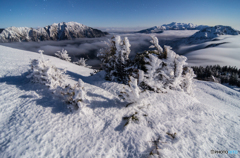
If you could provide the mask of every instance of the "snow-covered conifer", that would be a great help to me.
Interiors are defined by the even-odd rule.
[[[131,50],[130,51],[130,46],[131,46],[127,37],[126,37],[122,40],[120,36],[116,36],[115,38],[116,50],[116,55],[115,53],[116,58],[116,62],[120,63],[125,64],[125,62],[129,59],[129,55]]]
[[[129,57],[130,51],[130,46],[128,39],[125,37],[123,41],[120,36],[115,36],[111,41],[107,43],[107,47],[101,50],[98,54],[98,56],[102,62],[102,67],[106,72],[106,79],[113,81],[119,81],[126,84],[130,80],[127,76],[131,76],[136,79],[140,79],[138,85],[144,90],[149,90],[157,92],[165,92],[169,89],[184,91],[190,94],[192,84],[193,72],[189,69],[183,72],[184,67],[188,64],[186,62],[187,58],[183,56],[177,54],[171,50],[172,48],[168,46],[164,46],[163,48],[159,45],[157,37],[151,36],[152,40],[150,42],[153,44],[149,48],[155,48],[155,50],[146,51],[143,53],[136,55],[134,62],[130,61]]]
[[[107,45],[107,47],[103,49],[102,48],[98,54],[98,56],[102,62],[102,67],[106,72],[106,79],[109,80],[114,81],[118,81],[123,83],[127,83],[129,79],[128,80],[129,73],[129,69],[126,68],[130,65],[129,64],[130,45],[127,37],[126,37],[122,40],[120,36],[114,36],[109,42],[105,42]]]
[[[116,61],[115,60],[116,47],[114,39],[114,36],[111,40],[107,41],[105,41],[105,43],[107,46],[101,49],[100,50],[97,55],[100,59],[102,63],[102,69],[106,71],[106,76],[104,77],[108,80],[112,80],[112,75]]]
[[[145,53],[144,55],[144,59],[145,65],[144,64],[146,74],[145,75],[144,82],[140,85],[144,90],[147,86],[148,88],[146,89],[151,89],[158,92],[165,92],[165,90],[170,89],[178,90],[182,91],[182,90],[190,94],[192,91],[192,80],[194,76],[194,74],[191,68],[187,68],[187,71],[184,71],[184,66],[188,65],[187,64],[186,62],[187,58],[183,56],[181,56],[177,54],[173,51],[172,52],[171,47],[165,45],[163,50],[158,44],[158,42],[157,38],[153,37],[152,36],[152,41],[150,42],[154,44],[154,45],[150,47],[156,47],[155,53],[150,51]]]
[[[65,60],[71,62],[71,59],[68,55],[67,51],[63,49],[61,50],[63,51],[57,51],[57,53],[55,53],[56,56],[63,60]]]
[[[86,100],[86,92],[84,87],[84,83],[80,78],[78,82],[76,85],[74,91],[75,91],[74,95],[75,94],[73,97],[73,102],[74,100],[75,104],[76,102],[79,108],[83,108],[84,107],[84,103]]]
[[[155,50],[156,53],[161,54],[163,53],[163,50],[161,46],[159,45],[157,37],[153,36],[151,36],[152,40],[150,42],[153,44],[148,48],[155,48],[158,50]]]
[[[183,76],[183,80],[181,84],[181,86],[185,92],[189,94],[190,95],[194,95],[193,92],[193,79],[196,75],[194,73],[193,69],[189,67],[184,67]]]
[[[84,87],[84,83],[80,78],[78,82],[78,83],[73,86],[72,87],[69,83],[69,85],[65,86],[65,88],[61,89],[60,92],[63,96],[65,101],[69,104],[69,108],[72,110],[76,109],[76,110],[80,108],[81,109],[83,108],[86,101],[86,92]]]
[[[146,66],[147,72],[145,76],[144,84],[141,85],[144,86],[148,85],[146,86],[152,87],[150,88],[156,92],[164,92],[163,87],[164,80],[168,79],[168,76],[162,71],[161,70],[163,65],[162,60],[155,56],[156,55],[150,54],[149,53],[148,58],[145,58],[145,62],[149,64],[144,65]],[[162,76],[166,76],[164,77],[162,79]]]
[[[86,64],[87,59],[81,58],[76,62],[73,63],[75,64],[86,67],[90,68],[92,67]]]
[[[45,51],[40,50],[39,51],[41,55],[41,59],[35,59],[31,61],[31,70],[32,72],[27,77],[32,79],[33,82],[38,82],[42,84],[44,84],[48,86],[52,89],[58,87],[58,86],[63,87],[65,86],[65,81],[67,77],[64,70],[61,70],[52,65],[51,64],[49,60],[44,60],[43,55],[42,53]]]
[[[141,103],[140,94],[141,90],[139,88],[137,84],[137,79],[136,79],[131,76],[130,77],[129,86],[130,90],[128,90],[124,88],[125,90],[123,93],[122,91],[120,97],[124,100],[129,103],[127,106],[131,104],[137,103]]]

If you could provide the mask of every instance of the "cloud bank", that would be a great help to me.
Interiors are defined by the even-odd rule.
[[[240,36],[235,36],[226,35],[216,38],[220,40],[215,41],[207,42],[202,44],[191,46],[187,46],[181,49],[187,49],[192,48],[190,49],[194,50],[184,55],[188,58],[188,62],[190,66],[200,66],[213,65],[218,64],[222,66],[235,66],[240,69]],[[215,47],[211,47],[205,48],[207,46],[215,44],[219,44],[220,42],[220,44]]]
[[[38,52],[39,49],[44,50],[45,54],[54,56],[56,52],[62,50],[63,48],[67,50],[73,61],[75,61],[81,57],[88,59],[87,64],[95,67],[99,67],[100,63],[99,59],[97,58],[97,54],[100,49],[106,46],[104,42],[110,39],[115,35],[119,35],[123,38],[124,37],[128,37],[131,45],[131,51],[130,58],[134,57],[136,53],[142,52],[145,50],[149,50],[151,35],[154,35],[158,37],[160,45],[162,46],[165,44],[170,45],[174,45],[174,41],[184,38],[188,37],[198,31],[196,30],[171,30],[162,32],[161,34],[151,34],[129,33],[112,33],[106,37],[96,38],[81,38],[73,40],[57,41],[30,42],[12,43],[5,43],[1,45],[3,45],[20,49]],[[239,62],[240,58],[240,44],[240,36],[221,36],[218,41],[214,41],[202,43],[202,44],[186,46],[181,46],[179,50],[173,50],[177,53],[183,54],[188,57],[188,62],[191,65],[210,65],[214,64],[227,65],[237,66],[240,68]],[[226,41],[227,43],[214,47],[204,48],[211,44],[221,43]]]

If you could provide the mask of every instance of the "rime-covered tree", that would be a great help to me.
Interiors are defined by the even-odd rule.
[[[70,85],[70,84],[59,90],[58,89],[58,93],[61,92],[59,93],[63,96],[65,101],[69,104],[69,108],[72,110],[82,109],[85,105],[86,101],[86,92],[84,87],[84,83],[80,78],[78,82],[78,83],[73,86]]]
[[[141,103],[140,93],[141,91],[138,86],[137,81],[137,79],[136,79],[131,76],[130,75],[130,79],[128,84],[129,88],[130,89],[123,88],[126,90],[122,92],[121,93],[120,97],[127,102],[128,102],[127,106],[131,104],[137,103]]]
[[[99,51],[98,56],[102,62],[102,69],[106,71],[106,79],[108,80],[121,82],[126,84],[127,83],[129,79],[128,78],[130,70],[129,71],[130,60],[129,62],[130,46],[129,41],[127,37],[126,37],[122,40],[120,36],[116,36],[107,42],[105,42],[107,46]]]
[[[27,77],[32,79],[33,82],[36,82],[47,85],[48,86],[52,89],[53,89],[59,86],[62,87],[66,86],[65,85],[65,81],[67,78],[67,77],[64,70],[60,70],[53,65],[52,66],[49,60],[44,60],[43,55],[42,53],[44,52],[43,50],[39,50],[40,55],[41,53],[41,58],[37,60],[35,59],[31,61],[31,72]]]
[[[187,64],[186,62],[187,58],[179,55],[172,51],[171,47],[167,46],[161,47],[158,42],[158,40],[155,36],[151,36],[152,40],[150,42],[153,44],[149,47],[153,49],[153,50],[146,51],[140,54],[137,54],[133,62],[128,57],[130,53],[130,45],[128,40],[126,37],[122,41],[120,36],[117,36],[107,43],[108,47],[102,50],[98,55],[101,59],[103,68],[106,72],[106,79],[114,81],[120,81],[126,84],[129,80],[128,76],[131,76],[140,80],[138,84],[143,90],[149,90],[157,92],[165,92],[169,89],[184,91],[190,94],[192,91],[192,81],[194,74],[191,68],[185,68]]]
[[[189,67],[185,67],[183,68],[183,72],[182,76],[183,74],[183,79],[180,85],[183,90],[187,93],[191,95],[195,94],[193,92],[193,79],[196,75],[194,73],[193,69]]]
[[[63,51],[57,51],[57,53],[55,53],[56,56],[63,60],[65,60],[71,62],[71,59],[68,55],[67,51],[63,49],[61,50]]]
[[[185,68],[187,64],[186,62],[187,58],[183,56],[181,56],[177,54],[173,51],[172,52],[171,47],[167,46],[162,47],[158,44],[158,40],[155,36],[151,36],[152,40],[150,41],[153,45],[150,46],[150,48],[155,48],[155,50],[147,51],[142,54],[138,54],[135,59],[135,66],[145,72],[143,81],[140,85],[143,89],[147,89],[152,90],[158,92],[166,92],[167,89],[183,90],[188,93],[190,93],[192,88],[192,82],[191,82],[194,76],[194,74],[191,68],[186,68],[186,71],[184,71],[184,66]]]
[[[73,63],[75,64],[86,67],[90,68],[92,67],[86,64],[87,59],[81,58],[76,62]]]

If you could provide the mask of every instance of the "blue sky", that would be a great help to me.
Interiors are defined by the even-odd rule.
[[[11,27],[9,26],[24,27],[42,27],[54,23],[74,21],[93,27],[150,27],[158,25],[167,24],[173,22],[184,22],[189,23],[211,25],[211,26],[220,24],[232,26],[234,28],[240,30],[240,0],[163,0],[165,1],[159,0],[1,0],[0,11],[0,28]]]

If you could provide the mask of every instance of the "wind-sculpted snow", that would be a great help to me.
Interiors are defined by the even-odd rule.
[[[71,77],[65,81],[71,84],[76,84],[79,78],[85,82],[84,87],[86,91],[86,98],[88,101],[82,110],[71,113],[66,109],[66,104],[52,94],[46,86],[38,84],[34,84],[27,78],[30,59],[39,59],[40,55],[36,53],[0,46],[0,150],[1,157],[94,157],[122,157],[126,158],[139,157],[148,157],[150,153],[154,148],[154,141],[159,139],[158,144],[159,152],[161,157],[216,157],[220,156],[229,157],[236,157],[239,155],[227,154],[219,155],[215,154],[211,154],[211,150],[240,150],[240,107],[240,93],[222,85],[214,83],[199,81],[195,81],[195,98],[181,92],[175,91],[170,91],[166,94],[149,92],[143,93],[141,95],[144,105],[125,107],[126,103],[119,100],[118,95],[124,85],[112,82],[103,81],[103,71],[93,76],[89,76],[92,69],[85,68],[54,57],[44,55],[44,59],[48,59],[59,68],[66,68],[67,74]],[[123,117],[134,115],[138,111],[139,123],[130,122],[125,128],[124,125],[126,122]],[[174,138],[168,134],[175,134]]]
[[[107,34],[99,30],[95,29],[92,28],[79,23],[73,22],[69,22],[67,23],[63,22],[61,23],[55,23],[42,28],[35,29],[26,27],[11,27],[4,29],[0,35],[0,42],[4,43],[7,42],[16,42],[27,41],[25,42],[32,41],[43,41],[52,40],[56,41],[61,40],[67,40],[86,37],[88,38],[101,37],[106,35]]]

